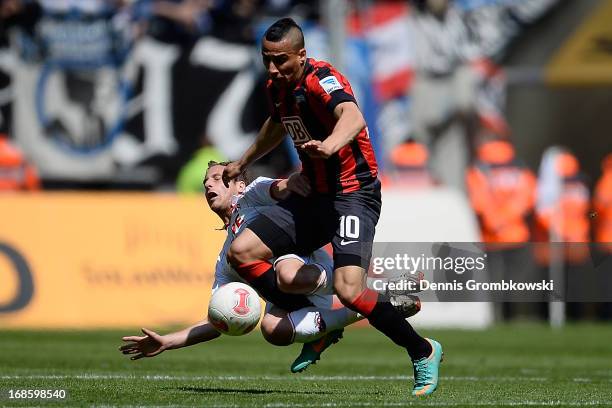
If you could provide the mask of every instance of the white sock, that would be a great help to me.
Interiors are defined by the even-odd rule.
[[[308,307],[290,313],[288,316],[294,327],[294,341],[300,343],[305,343],[313,341],[321,337],[331,331],[345,327],[359,320],[363,319],[363,316],[345,307],[337,309],[325,309],[313,307]]]

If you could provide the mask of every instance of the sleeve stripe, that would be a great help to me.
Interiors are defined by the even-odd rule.
[[[354,97],[343,90],[338,90],[330,93],[330,98],[327,104],[327,107],[331,113],[333,111],[337,105],[343,102],[350,102],[357,103]]]

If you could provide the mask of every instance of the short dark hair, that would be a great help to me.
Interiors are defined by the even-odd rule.
[[[292,29],[297,29],[300,34],[300,41],[298,45],[302,48],[304,47],[304,39],[303,32],[300,26],[291,18],[286,17],[278,20],[274,23],[266,30],[264,34],[264,38],[268,41],[274,42],[278,42],[282,40]]]
[[[246,185],[250,184],[251,180],[249,173],[245,169],[241,174],[237,176],[235,180],[238,181],[243,181]],[[207,170],[214,166],[227,166],[227,165],[232,162],[228,161],[218,162],[213,160],[209,160]]]

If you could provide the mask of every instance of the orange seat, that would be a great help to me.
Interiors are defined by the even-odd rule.
[[[20,150],[11,144],[6,135],[0,135],[0,191],[37,190],[40,188],[40,181],[36,169],[28,163],[27,163]]]

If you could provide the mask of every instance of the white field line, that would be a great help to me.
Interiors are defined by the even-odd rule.
[[[346,376],[342,375],[322,376],[304,376],[300,375],[286,376],[240,376],[227,375],[215,376],[139,375],[115,374],[68,374],[48,375],[30,374],[26,375],[0,375],[0,380],[65,380],[69,379],[78,380],[133,380],[156,381],[255,381],[328,381],[332,380],[343,381],[392,381],[413,380],[412,376],[399,375],[395,376]],[[470,381],[493,382],[543,382],[552,381],[554,378],[538,376],[443,376],[439,378],[444,381]],[[581,383],[606,380],[612,383],[612,378],[592,378],[578,377],[570,380]]]
[[[420,400],[418,401],[394,402],[383,403],[377,402],[352,402],[348,404],[332,403],[326,403],[320,404],[317,406],[326,407],[361,406],[411,406],[415,405],[422,406],[509,406],[590,406],[605,405],[610,406],[609,403],[604,403],[597,401],[578,401],[574,402],[558,401],[508,401],[504,402],[494,401],[481,401],[449,402],[435,401],[429,402]],[[307,404],[275,403],[263,405],[267,408],[279,408],[308,407],[311,406]]]
[[[335,403],[326,403],[320,404],[317,406],[326,407],[361,406],[410,406],[414,405],[423,406],[513,406],[586,406],[609,405],[609,403],[604,403],[597,401],[581,401],[577,402],[555,401],[501,401],[479,401],[451,402],[433,401],[431,402],[419,400],[417,401],[395,402],[382,403],[378,402],[352,402],[347,404]],[[311,406],[307,404],[277,403],[270,403],[262,406],[268,408],[287,408],[308,407]]]
[[[413,380],[412,376],[399,375],[395,376],[347,376],[341,375],[333,376],[303,376],[299,375],[289,376],[235,376],[231,375],[211,376],[190,376],[160,375],[136,375],[114,374],[79,374],[71,375],[67,374],[49,375],[41,375],[34,374],[30,375],[0,375],[0,379],[5,380],[61,380],[66,379],[89,380],[121,380],[172,381],[249,381],[259,380],[270,381],[328,381],[332,380],[345,381],[390,381]],[[485,381],[518,382],[528,381],[543,382],[550,380],[546,377],[523,377],[501,376],[485,376],[481,377],[473,376],[441,376],[440,380],[459,381]],[[586,379],[582,378],[577,380],[583,381]]]
[[[533,401],[529,400],[521,401],[471,401],[459,402],[425,401],[420,399],[418,400],[399,402],[363,402],[353,401],[345,403],[325,403],[317,402],[317,407],[327,408],[344,407],[368,407],[372,406],[379,407],[423,406],[435,406],[439,407],[448,406],[513,407],[516,406],[548,406],[552,407],[561,406],[579,407],[588,406],[611,406],[610,402],[590,401],[576,401],[572,402],[564,401]],[[272,408],[308,408],[312,407],[312,403],[269,403],[261,405],[227,404],[207,405],[208,408],[240,408],[249,407]],[[138,408],[142,407],[151,408],[175,408],[171,405],[161,406],[144,406],[122,405],[120,407],[127,408]],[[95,405],[92,407],[101,408],[119,407],[114,405]],[[200,406],[191,406],[195,408]]]

